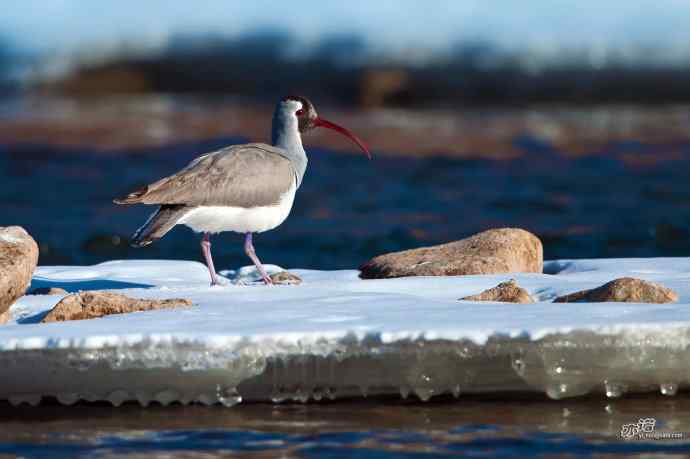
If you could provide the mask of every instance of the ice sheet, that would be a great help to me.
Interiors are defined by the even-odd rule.
[[[112,289],[131,296],[149,298],[185,297],[195,301],[193,308],[135,313],[93,320],[45,324],[37,323],[61,296],[25,296],[11,307],[12,320],[0,330],[0,360],[13,367],[16,380],[0,384],[0,396],[34,400],[37,394],[87,394],[93,399],[135,399],[136,387],[148,401],[163,391],[163,399],[180,399],[188,389],[187,399],[218,401],[240,389],[254,398],[309,398],[338,390],[339,394],[368,393],[371,386],[380,391],[414,391],[423,398],[440,393],[526,389],[547,391],[554,399],[599,390],[613,394],[663,385],[671,392],[690,381],[690,375],[673,373],[683,368],[690,339],[690,258],[563,260],[545,263],[545,274],[529,274],[360,280],[357,271],[318,271],[294,269],[305,281],[298,286],[233,285],[209,288],[207,270],[201,263],[178,261],[115,261],[87,267],[38,267],[32,287],[60,287],[67,290]],[[677,304],[584,303],[558,304],[549,302],[556,296],[599,285],[625,275],[662,283],[681,295]],[[539,301],[531,304],[461,302],[457,299],[483,290],[513,277]],[[164,373],[175,390],[135,384],[117,378],[133,372],[138,381],[155,370]],[[39,383],[18,375],[44,367],[67,365],[65,377]],[[249,282],[256,273],[246,268],[226,275]],[[82,380],[85,374],[100,375],[91,387]],[[31,368],[23,366],[22,359],[32,362]],[[199,389],[198,377],[209,394]],[[602,365],[591,364],[594,356]]]
[[[690,325],[690,258],[561,261],[546,262],[545,272],[558,274],[530,274],[360,280],[357,271],[326,271],[292,270],[304,279],[303,285],[265,287],[260,284],[240,286],[209,287],[206,269],[201,263],[178,261],[114,261],[88,267],[38,267],[31,287],[56,286],[71,291],[99,289],[114,289],[127,295],[149,298],[185,297],[194,301],[196,307],[189,309],[137,313],[94,320],[51,324],[35,324],[61,298],[57,296],[25,296],[12,307],[12,319],[7,326],[0,328],[0,350],[54,347],[97,347],[139,343],[144,339],[154,342],[191,342],[214,346],[223,346],[238,340],[295,342],[322,338],[337,339],[352,333],[361,338],[369,334],[379,335],[384,342],[423,337],[430,339],[469,339],[481,345],[492,335],[525,336],[538,339],[548,334],[582,329],[606,332],[619,329],[651,329]],[[556,296],[595,286],[621,276],[632,276],[659,282],[679,292],[681,302],[671,305],[627,304],[556,304],[549,302]],[[529,305],[459,302],[458,298],[479,292],[513,277],[540,302]],[[244,278],[254,273],[245,269]]]

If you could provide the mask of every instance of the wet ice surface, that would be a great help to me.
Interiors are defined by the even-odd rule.
[[[0,364],[14,375],[0,382],[0,397],[14,404],[37,404],[43,396],[54,396],[62,403],[107,400],[116,405],[134,399],[141,404],[174,402],[234,405],[244,400],[301,401],[391,395],[427,400],[443,395],[514,391],[544,393],[557,400],[596,392],[614,398],[633,392],[655,391],[671,397],[690,382],[685,366],[690,338],[690,258],[614,259],[547,262],[544,274],[532,274],[360,280],[356,271],[324,271],[292,270],[303,278],[303,285],[267,287],[251,282],[255,273],[250,268],[224,274],[249,285],[208,286],[207,272],[201,263],[178,261],[115,261],[87,267],[41,267],[35,273],[33,286],[55,286],[71,291],[86,289],[114,289],[134,297],[159,298],[182,297],[193,299],[194,308],[144,312],[92,320],[49,324],[36,323],[61,297],[57,296],[25,296],[12,307],[12,321],[0,329]],[[597,286],[621,276],[632,276],[662,283],[680,293],[678,304],[583,303],[558,305],[550,302],[555,296]],[[526,305],[462,302],[456,299],[475,293],[513,277],[540,302]]]

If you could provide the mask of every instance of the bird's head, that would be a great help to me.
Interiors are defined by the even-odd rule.
[[[296,126],[300,134],[304,134],[318,127],[328,128],[337,132],[347,137],[359,146],[366,155],[371,159],[371,154],[365,144],[357,136],[347,129],[323,118],[319,117],[312,103],[306,98],[302,96],[286,96],[281,99],[276,108],[276,114],[280,119],[292,121],[292,124]]]

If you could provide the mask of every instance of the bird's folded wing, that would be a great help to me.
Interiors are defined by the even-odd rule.
[[[275,147],[262,144],[250,144],[229,147],[197,158],[179,172],[142,188],[115,202],[122,204],[183,204],[189,206],[229,206],[246,208],[275,205],[280,201],[282,195],[290,190],[295,180],[295,172],[289,160],[276,152]]]

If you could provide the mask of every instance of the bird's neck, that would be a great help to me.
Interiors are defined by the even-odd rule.
[[[272,129],[272,145],[284,150],[286,156],[292,163],[297,175],[297,186],[301,185],[302,178],[306,170],[307,164],[307,156],[302,144],[301,136],[297,124],[297,120],[293,117],[288,117],[278,112],[274,115]]]
[[[299,133],[298,129],[287,126],[278,126],[274,123],[272,131],[272,144],[277,147],[290,151],[299,151],[304,152],[300,133]]]

